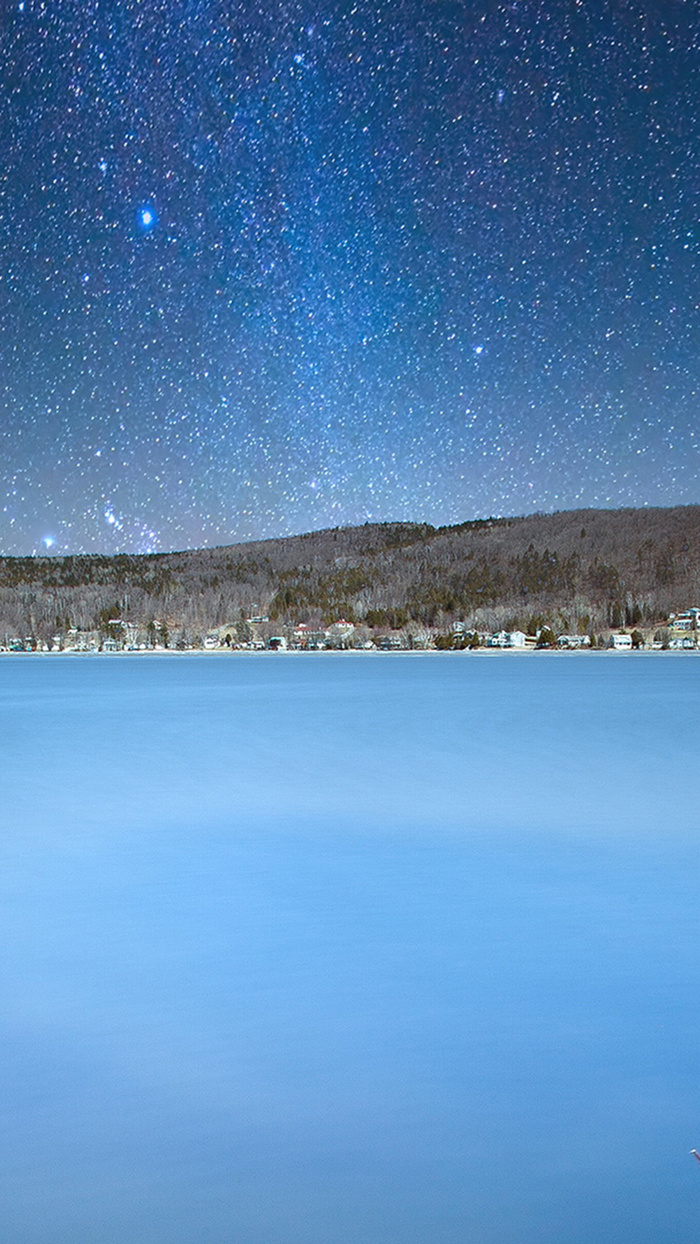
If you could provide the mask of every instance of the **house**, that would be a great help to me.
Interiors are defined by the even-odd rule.
[[[80,631],[75,628],[70,628],[66,634],[64,645],[64,651],[80,652],[97,651],[99,647],[99,632]]]
[[[489,636],[486,641],[486,647],[511,648],[526,648],[526,635],[520,631],[508,632],[504,631],[500,631]]]
[[[591,646],[591,636],[587,635],[562,635],[558,637],[557,642],[558,647],[566,649],[579,649]]]
[[[688,614],[683,614],[669,617],[668,627],[671,632],[676,634],[691,631],[694,627],[694,619]]]
[[[673,638],[691,632],[695,633],[700,630],[700,609],[696,608],[691,608],[678,615],[673,614],[669,615],[668,628]]]
[[[397,651],[406,649],[406,645],[401,635],[385,635],[381,637],[375,642],[379,647],[381,651]],[[372,648],[376,644],[370,644]]]
[[[301,623],[296,626],[294,630],[294,646],[300,649],[309,651],[323,649],[326,644],[326,632],[317,628],[313,628],[307,624]]]
[[[527,637],[524,632],[518,630],[508,633],[509,642],[507,646],[514,648],[525,648],[527,643]]]
[[[507,634],[504,630],[490,635],[486,638],[486,646],[489,647],[505,648],[507,646]]]
[[[348,648],[350,645],[350,641],[355,629],[354,624],[343,619],[340,619],[329,626],[325,633],[325,639],[328,646],[335,648]]]
[[[137,625],[122,618],[115,618],[107,620],[108,638],[115,641],[117,645],[117,650],[122,648],[134,651],[137,647],[138,630]],[[106,639],[102,645],[102,651],[114,651],[113,647],[106,648]],[[155,622],[154,626],[159,629],[163,624]]]
[[[631,650],[633,646],[631,635],[623,634],[612,634],[607,645],[609,649],[618,651],[627,650]]]

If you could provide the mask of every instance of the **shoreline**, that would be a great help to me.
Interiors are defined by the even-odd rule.
[[[541,655],[564,657],[619,656],[639,655],[648,656],[690,656],[700,654],[700,649],[660,649],[640,648],[628,650],[616,650],[612,648],[519,648],[481,647],[474,649],[452,650],[424,649],[376,650],[362,649],[317,649],[311,650],[289,649],[265,649],[261,650],[192,648],[182,650],[174,648],[138,649],[126,649],[114,651],[87,650],[13,651],[0,648],[0,657],[26,658],[33,657],[46,658],[93,657],[114,658],[134,657],[145,658],[203,656],[209,658],[257,658],[261,656],[290,657],[364,657],[368,658],[385,657],[437,657],[450,658]]]

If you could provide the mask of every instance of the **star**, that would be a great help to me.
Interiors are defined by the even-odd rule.
[[[158,218],[155,210],[150,204],[145,204],[138,208],[137,218],[140,229],[146,233],[150,232],[154,229],[158,222]]]

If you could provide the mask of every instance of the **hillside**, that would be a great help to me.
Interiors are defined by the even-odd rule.
[[[150,555],[0,558],[0,635],[33,635],[46,640],[73,627],[83,630],[104,628],[109,620],[122,616],[144,628],[155,619],[164,622],[171,635],[194,640],[212,628],[264,613],[278,624],[327,623],[343,617],[371,627],[445,627],[458,618],[484,627],[532,630],[543,621],[562,629],[601,632],[625,622],[652,625],[700,600],[700,505],[667,509],[583,510],[517,518],[474,521],[443,528],[403,523],[372,524],[206,550]]]

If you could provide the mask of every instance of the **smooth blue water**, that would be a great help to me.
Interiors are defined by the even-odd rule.
[[[690,1244],[700,1238],[700,1167],[687,1153],[700,1142],[697,714],[700,659],[682,654],[226,655],[143,657],[12,657],[0,659],[1,799],[0,874],[0,1212],[4,1238],[16,1244],[300,1244]]]

